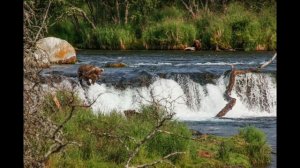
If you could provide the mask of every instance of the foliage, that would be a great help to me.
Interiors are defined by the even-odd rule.
[[[95,47],[97,48],[104,49],[126,49],[126,47],[134,41],[134,36],[129,27],[125,28],[119,27],[103,27],[101,28],[97,27],[96,30],[93,30],[91,36],[95,39],[96,45]],[[93,42],[89,43],[85,43],[85,44],[89,49],[90,47],[89,46],[93,45]]]
[[[261,166],[270,163],[270,157],[271,149],[269,145],[267,144],[266,135],[260,130],[254,127],[250,126],[242,129],[241,128],[239,135],[246,140],[247,144],[248,143],[246,147],[248,155],[252,164],[257,166]]]
[[[191,45],[195,39],[201,39],[203,50],[219,49],[224,50],[233,49],[250,51],[251,50],[276,50],[276,1],[272,0],[264,1],[260,0],[242,1],[238,0],[230,1],[217,1],[219,2],[180,0],[173,1],[147,0],[123,0],[109,1],[79,0],[75,3],[70,1],[56,2],[53,8],[56,17],[61,13],[66,13],[69,9],[74,6],[83,10],[88,18],[96,26],[93,28],[88,20],[81,14],[77,12],[66,15],[64,18],[49,29],[49,35],[56,36],[68,40],[77,47],[82,48],[109,49],[183,49],[187,45]],[[195,15],[195,17],[191,17],[191,9]]]
[[[52,155],[47,162],[47,167],[124,167],[129,157],[131,150],[135,149],[137,142],[141,141],[147,135],[155,128],[157,123],[165,116],[165,110],[156,106],[142,106],[137,114],[125,117],[125,116],[116,111],[106,114],[100,112],[96,115],[92,112],[90,108],[82,107],[77,107],[71,119],[63,127],[63,131],[68,140],[76,143],[66,146],[62,152]],[[254,165],[265,165],[269,163],[270,157],[269,147],[267,146],[265,136],[261,131],[253,127],[242,128],[239,134],[231,137],[219,137],[211,135],[203,135],[194,139],[186,125],[175,120],[168,120],[160,129],[161,131],[144,144],[132,162],[133,165],[139,165],[152,162],[158,160],[167,155],[174,152],[185,152],[185,154],[175,155],[156,165],[156,167],[169,167],[170,163],[179,167],[251,167]],[[59,111],[51,112],[51,109],[56,108],[50,94],[46,99],[43,107],[45,114],[51,118],[55,123],[61,123],[69,114],[69,108],[64,107]],[[71,96],[69,92],[57,92],[57,98],[60,103],[65,106],[69,101]],[[262,148],[261,152],[256,150]]]
[[[154,48],[158,47],[162,49],[177,49],[182,45],[186,45],[192,43],[195,38],[196,33],[195,28],[193,25],[189,25],[184,23],[184,22],[179,20],[175,21],[171,21],[167,20],[169,21],[164,21],[163,23],[148,27],[143,34],[143,38],[146,45],[146,46],[150,48]]]
[[[152,15],[152,20],[156,22],[159,22],[164,20],[175,19],[183,18],[185,14],[184,11],[179,9],[174,6],[164,6],[163,9],[156,9]]]

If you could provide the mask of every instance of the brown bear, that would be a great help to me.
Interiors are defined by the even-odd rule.
[[[195,50],[200,50],[201,48],[201,41],[199,40],[194,40],[193,47],[195,47]]]
[[[104,72],[104,69],[98,67],[93,65],[81,65],[78,69],[78,78],[81,85],[83,85],[82,83],[82,79],[86,81],[89,86],[91,85],[91,83],[93,84],[99,79],[102,72]],[[90,82],[90,78],[91,80],[92,82]]]

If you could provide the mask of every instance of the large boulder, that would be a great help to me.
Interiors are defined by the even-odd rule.
[[[55,37],[49,37],[38,40],[36,45],[37,47],[37,51],[36,49],[35,55],[37,59],[40,59],[40,61],[44,66],[46,65],[50,65],[51,63],[64,64],[72,64],[76,62],[76,53],[74,47],[66,41]]]

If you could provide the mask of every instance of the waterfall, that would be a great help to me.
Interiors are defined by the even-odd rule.
[[[169,79],[158,78],[147,87],[128,87],[124,90],[120,90],[105,84],[94,84],[84,91],[80,91],[81,98],[91,102],[97,98],[96,102],[92,106],[93,111],[96,113],[100,112],[105,113],[109,113],[114,110],[121,112],[130,109],[138,109],[143,104],[149,104],[154,101],[158,102],[162,105],[175,112],[176,112],[176,117],[180,120],[201,120],[213,118],[227,103],[223,96],[228,82],[228,77],[221,76],[213,83],[209,83],[202,85],[190,79],[188,75],[177,75]],[[240,118],[247,117],[276,116],[276,108],[277,104],[276,99],[276,79],[270,74],[266,74],[248,73],[250,74],[241,75],[236,78],[236,84],[231,96],[237,99],[236,104],[231,111],[228,112],[225,117]],[[81,92],[85,92],[85,97]]]

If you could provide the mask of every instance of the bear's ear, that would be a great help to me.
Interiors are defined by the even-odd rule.
[[[104,72],[104,69],[97,67],[96,66],[95,72],[100,73]]]
[[[86,74],[95,73],[93,72],[97,71],[97,67],[95,67],[91,68],[88,72],[87,70]]]

